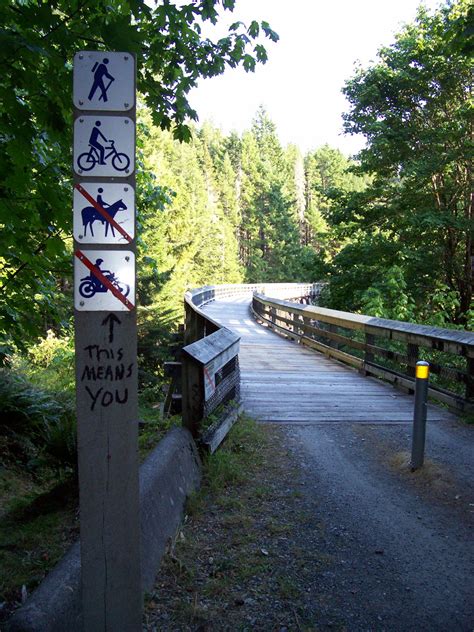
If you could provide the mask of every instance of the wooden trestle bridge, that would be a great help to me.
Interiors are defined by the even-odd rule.
[[[413,421],[413,397],[415,365],[419,359],[428,359],[431,365],[430,400],[437,400],[444,405],[428,404],[428,421],[452,419],[456,413],[472,410],[474,403],[473,369],[474,365],[474,334],[466,331],[448,330],[331,310],[308,304],[317,300],[322,284],[258,284],[244,285],[209,286],[188,292],[185,298],[186,317],[182,391],[184,424],[212,450],[219,444],[241,409],[263,422],[298,424],[341,423],[404,423]],[[202,432],[201,420],[217,410],[225,412],[209,431]]]

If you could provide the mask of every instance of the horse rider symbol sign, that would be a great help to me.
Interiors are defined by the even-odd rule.
[[[104,182],[98,183],[87,182],[89,183],[76,184],[74,189],[73,222],[74,239],[81,244],[121,244],[125,245],[134,239],[135,231],[135,195],[134,188],[128,183],[121,184]]]

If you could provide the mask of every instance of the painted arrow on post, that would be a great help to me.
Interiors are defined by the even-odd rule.
[[[102,321],[102,325],[106,326],[107,324],[109,327],[109,343],[112,343],[114,339],[114,327],[115,323],[120,324],[121,324],[121,322],[117,316],[113,313],[111,313]]]

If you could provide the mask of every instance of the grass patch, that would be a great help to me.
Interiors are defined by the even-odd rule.
[[[456,492],[456,486],[452,474],[444,467],[439,463],[433,461],[429,458],[425,457],[423,466],[416,471],[412,471],[411,466],[411,454],[406,451],[402,451],[396,453],[390,457],[389,463],[393,469],[403,476],[408,481],[427,491],[440,492],[447,494],[451,491],[451,495],[454,496]]]
[[[313,596],[318,584],[314,581],[313,570],[330,564],[312,540],[314,515],[312,506],[303,512],[303,494],[295,491],[299,475],[278,430],[273,427],[259,425],[243,415],[233,427],[218,451],[205,459],[202,488],[188,500],[186,520],[169,554],[163,560],[157,583],[145,606],[144,630],[250,630],[311,629]],[[295,541],[299,549],[295,556]],[[316,529],[317,538],[321,530]],[[183,579],[183,568],[187,569]]]
[[[294,580],[285,576],[280,576],[278,579],[278,587],[281,598],[287,600],[294,600],[298,598],[300,589]]]
[[[474,425],[474,411],[469,411],[459,414],[460,418],[463,422],[464,424],[469,425]]]
[[[156,447],[159,442],[172,427],[181,427],[182,423],[181,416],[172,416],[162,420],[159,409],[150,404],[141,404],[139,410],[139,417],[141,421],[138,440],[140,460],[143,461],[150,452]]]
[[[248,482],[255,468],[257,457],[261,451],[264,444],[264,440],[261,430],[253,420],[244,415],[239,420],[233,427],[221,449],[206,458],[204,465],[204,486],[213,493],[217,493],[230,486],[240,486]]]
[[[0,601],[7,605],[1,610],[0,621],[5,619],[22,601],[22,592],[30,593],[42,580],[50,569],[56,564],[78,535],[77,494],[77,484],[74,478],[66,478],[58,483],[57,478],[45,479],[36,481],[20,470],[11,468],[0,473],[0,495],[2,499],[0,518]]]

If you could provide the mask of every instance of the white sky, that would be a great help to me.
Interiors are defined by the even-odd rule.
[[[223,36],[222,26],[241,20],[248,26],[253,19],[268,21],[281,38],[276,45],[265,39],[269,60],[265,65],[258,64],[255,73],[247,73],[242,69],[228,69],[223,76],[202,80],[197,88],[190,93],[190,104],[198,112],[200,123],[209,120],[226,133],[248,129],[259,106],[263,105],[276,125],[282,144],[295,143],[304,153],[327,143],[349,155],[357,152],[363,145],[363,139],[343,135],[341,114],[348,106],[341,92],[344,82],[352,76],[355,61],[360,60],[364,66],[376,58],[378,48],[391,44],[402,25],[414,19],[420,0],[236,0],[236,7],[233,13],[224,11],[217,36]],[[441,0],[424,0],[423,4],[430,9],[438,8]],[[208,36],[216,37],[209,31]]]

